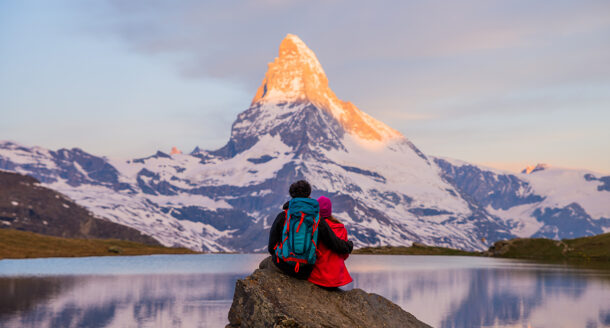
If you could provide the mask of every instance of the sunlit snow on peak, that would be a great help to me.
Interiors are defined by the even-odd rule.
[[[530,165],[525,168],[521,173],[530,174],[539,171],[544,170],[550,167],[548,164],[540,163],[536,165]]]
[[[385,141],[398,138],[403,138],[400,133],[359,110],[355,105],[350,102],[340,100],[329,87],[326,75],[314,52],[308,48],[302,40],[295,35],[288,34],[286,38],[281,42],[278,55],[273,62],[269,63],[267,72],[252,102],[253,105],[257,103],[278,104],[290,102],[295,103],[311,103],[317,107],[330,113],[345,129],[349,133],[363,139],[371,141]]]

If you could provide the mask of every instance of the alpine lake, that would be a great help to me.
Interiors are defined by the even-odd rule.
[[[0,260],[0,327],[223,327],[228,323],[227,316],[232,300],[236,280],[248,276],[267,255],[261,254],[203,254],[199,255],[170,255]],[[361,288],[388,298],[421,320],[436,327],[610,327],[610,270],[606,268],[586,268],[562,264],[546,264],[517,260],[476,257],[441,256],[351,255],[346,262],[354,281],[343,288]]]

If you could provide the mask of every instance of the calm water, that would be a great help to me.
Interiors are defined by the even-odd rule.
[[[224,327],[232,299],[235,281],[250,274],[265,255],[157,255],[155,256],[14,260],[0,260],[0,327]],[[435,327],[610,327],[610,272],[487,258],[411,256],[376,256],[354,255],[346,262],[355,281],[348,288],[358,287],[387,297],[423,321]]]

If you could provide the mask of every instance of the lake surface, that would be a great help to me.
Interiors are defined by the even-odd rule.
[[[265,256],[257,254],[216,255],[163,255],[128,257],[110,257],[0,260],[0,327],[224,327],[232,300],[235,281],[250,274]],[[559,265],[546,265],[514,260],[466,257],[353,255],[346,262],[355,281],[346,288],[359,288],[385,296],[423,321],[435,327],[610,327],[610,271],[572,268]]]

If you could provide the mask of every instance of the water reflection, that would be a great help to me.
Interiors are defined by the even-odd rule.
[[[428,267],[422,270],[416,261],[408,270],[355,273],[353,286],[386,296],[423,321],[437,327],[603,327],[610,326],[607,315],[610,308],[610,273],[601,271],[577,270],[554,266],[529,264],[489,266],[480,266],[474,263],[472,269],[459,266],[446,266],[441,270],[434,270]]]
[[[37,304],[46,301],[72,285],[74,281],[74,277],[48,277],[42,278],[26,277],[24,278],[18,277],[16,278],[4,279],[0,278],[0,291],[2,291],[2,297],[0,297],[0,320],[12,314],[26,312]]]
[[[235,281],[244,275],[238,274],[202,274],[200,275],[133,275],[111,276],[83,276],[40,278],[0,278],[0,285],[5,292],[0,309],[0,326],[5,327],[198,327],[223,326],[227,321],[227,313],[231,303]]]
[[[195,257],[164,257],[138,258],[130,268],[121,268],[122,274],[108,275],[115,263],[113,258],[82,261],[76,258],[66,262],[35,262],[56,264],[40,266],[39,272],[27,262],[0,262],[0,327],[223,327],[227,322],[227,314],[231,304],[235,281],[252,271],[262,256],[254,256],[250,259],[235,255],[208,256],[202,255]],[[610,327],[610,279],[607,271],[578,270],[491,259],[391,256],[354,256],[347,260],[355,282],[347,288],[357,287],[388,297],[421,320],[438,327]],[[56,267],[60,263],[79,275],[66,275],[64,269]],[[13,275],[20,272],[38,276],[21,277]],[[100,270],[106,275],[89,275]],[[63,275],[47,276],[49,271]],[[171,262],[171,270],[166,267]]]

